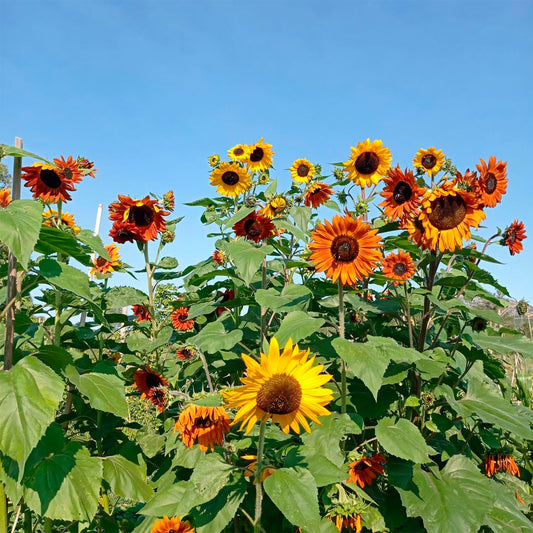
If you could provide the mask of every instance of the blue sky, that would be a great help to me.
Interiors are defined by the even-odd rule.
[[[487,212],[485,237],[497,226],[505,227],[515,218],[525,222],[529,235],[524,252],[511,258],[505,248],[492,250],[505,264],[490,269],[515,297],[533,300],[533,286],[530,275],[533,256],[533,220],[530,155],[533,142],[532,103],[533,4],[529,2],[461,1],[305,1],[252,2],[248,1],[27,1],[3,1],[0,22],[0,142],[11,144],[15,135],[24,138],[24,148],[51,158],[60,154],[85,155],[100,169],[96,180],[87,179],[79,186],[69,207],[82,227],[92,227],[98,202],[107,206],[120,193],[137,197],[173,189],[179,204],[212,194],[206,156],[224,152],[238,142],[253,143],[263,136],[275,149],[274,165],[282,187],[290,184],[288,168],[294,159],[304,156],[326,168],[329,163],[347,159],[351,146],[367,138],[380,138],[392,151],[394,164],[408,166],[419,147],[438,146],[462,170],[493,154],[508,162],[509,186],[503,204]],[[209,256],[213,244],[203,236],[209,231],[199,223],[200,209],[178,206],[177,214],[186,216],[169,251],[184,266]],[[133,245],[124,245],[122,256],[131,264],[138,264]],[[101,231],[105,241],[111,223],[105,220]]]

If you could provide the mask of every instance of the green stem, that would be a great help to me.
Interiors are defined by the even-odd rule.
[[[5,493],[5,489],[3,483],[0,482],[0,533],[8,533],[8,522],[7,501],[7,497]]]
[[[338,284],[339,315],[339,337],[343,339],[345,338],[345,320],[344,297],[343,286],[339,277]],[[341,413],[346,413],[346,402],[347,390],[346,369],[346,365],[345,361],[341,358]]]
[[[146,242],[143,249],[145,261],[145,265],[147,277],[148,288],[149,302],[150,306],[153,310],[154,299],[153,297],[152,274],[152,270],[150,264],[148,252],[148,245]]]
[[[44,533],[53,533],[52,526],[52,520],[49,518],[45,518],[44,527]]]
[[[261,478],[263,467],[263,462],[264,446],[266,427],[266,419],[260,422],[260,427],[257,456],[257,466],[255,474],[256,488],[255,510],[254,529],[254,533],[261,533],[261,519],[262,507],[263,491]]]
[[[26,509],[24,513],[24,533],[32,533],[32,516],[31,511],[30,509]]]
[[[267,308],[263,306],[261,308],[261,322],[260,341],[259,350],[261,351],[263,348],[263,342],[266,336],[266,314]],[[267,282],[266,267],[266,256],[262,263],[262,277],[261,288],[266,289]]]
[[[410,304],[409,295],[407,287],[407,283],[404,283],[404,288],[406,303],[406,311],[408,327],[409,338],[409,342],[410,348],[413,348],[414,344],[413,339],[413,333],[411,319]]]

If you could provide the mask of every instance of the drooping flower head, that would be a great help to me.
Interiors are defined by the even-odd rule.
[[[1,208],[5,208],[12,202],[12,198],[10,192],[10,188],[1,188],[0,191],[0,206]]]
[[[384,258],[381,266],[383,275],[384,275],[396,286],[403,284],[415,274],[415,267],[412,259],[409,253],[400,251],[397,253],[391,253]]]
[[[152,320],[149,310],[145,305],[141,305],[135,304],[136,305],[132,305],[132,312],[135,317],[135,321],[141,322],[146,321],[151,322]]]
[[[520,471],[516,463],[511,455],[507,454],[502,454],[492,455],[486,455],[485,462],[485,472],[488,477],[491,477],[495,474],[499,472],[507,472],[512,475],[520,477]]]
[[[285,213],[288,207],[288,203],[286,199],[283,195],[277,195],[269,200],[261,211],[262,215],[271,219],[281,216]]]
[[[363,142],[359,142],[356,148],[351,147],[351,155],[349,160],[344,163],[344,171],[349,179],[362,187],[370,187],[372,184],[377,185],[380,179],[385,176],[391,165],[392,156],[390,150],[383,146],[382,140],[376,140],[372,142],[368,139]]]
[[[84,175],[90,176],[94,179],[98,169],[94,168],[94,162],[91,161],[84,157],[78,156],[77,161],[78,170]]]
[[[306,159],[296,159],[290,168],[292,178],[295,182],[302,183],[307,183],[311,180],[315,173],[315,167]]]
[[[421,149],[417,152],[413,161],[413,165],[417,168],[419,168],[426,172],[428,176],[435,176],[441,169],[445,161],[445,157],[441,149],[437,150],[434,146],[426,149]]]
[[[519,222],[515,219],[511,225],[505,230],[503,237],[503,244],[507,246],[511,255],[519,254],[523,249],[522,241],[527,238],[524,225],[522,222]]]
[[[408,239],[416,244],[420,249],[426,250],[431,248],[431,242],[427,237],[425,228],[420,219],[419,215],[413,218],[408,218],[400,222],[400,228],[407,230],[408,234]]]
[[[215,444],[220,446],[224,442],[224,437],[230,430],[230,420],[224,407],[212,407],[189,404],[181,413],[175,425],[174,432],[178,431],[180,438],[186,447],[193,448],[194,443],[197,441],[200,449],[205,453],[209,447],[213,452]]]
[[[283,432],[288,433],[290,429],[300,434],[300,424],[307,432],[311,431],[307,419],[320,424],[318,417],[331,414],[325,407],[333,398],[332,391],[323,387],[332,377],[322,373],[324,365],[314,365],[315,357],[309,358],[309,350],[303,351],[289,339],[281,353],[277,339],[271,338],[268,355],[261,353],[260,363],[246,354],[241,354],[246,367],[246,377],[240,378],[243,385],[230,391],[223,391],[222,394],[229,408],[239,409],[233,423],[241,423],[240,429],[245,428],[247,435],[257,422],[271,418],[273,422],[279,424]]]
[[[233,226],[233,230],[237,236],[242,236],[257,243],[274,235],[275,227],[270,219],[256,212],[252,212]]]
[[[381,241],[376,229],[372,229],[368,224],[363,222],[359,219],[354,219],[347,212],[344,217],[337,215],[333,217],[332,222],[326,221],[322,224],[318,224],[316,228],[312,233],[309,246],[312,251],[310,258],[318,272],[326,272],[326,277],[335,282],[340,279],[341,284],[354,286],[356,282],[365,279],[376,267],[381,258]]]
[[[175,310],[171,315],[172,324],[175,329],[179,331],[191,331],[194,327],[194,320],[188,318],[189,307],[180,307]]]
[[[29,187],[34,198],[40,198],[46,202],[55,203],[60,200],[64,202],[71,200],[70,192],[74,191],[76,182],[66,177],[65,173],[55,166],[38,162],[28,167],[22,167],[23,173],[20,178],[25,181],[25,187]],[[68,176],[74,175],[69,168]]]
[[[252,185],[251,177],[250,176],[246,169],[239,164],[234,162],[222,162],[220,165],[211,171],[210,180],[211,185],[215,186],[218,193],[224,196],[235,198],[249,189]]]
[[[246,162],[249,155],[249,147],[244,144],[238,144],[228,150],[227,154],[229,158],[233,161],[242,162]]]
[[[308,187],[308,188],[304,194],[304,203],[307,207],[311,207],[316,208],[322,205],[328,201],[330,197],[333,193],[333,189],[326,184],[322,183],[315,183]]]
[[[155,521],[150,533],[195,533],[195,528],[193,528],[189,522],[183,521],[178,517],[174,517],[170,518],[166,515],[164,515],[164,519]]]
[[[275,152],[271,149],[272,145],[263,142],[263,137],[256,143],[248,146],[247,156],[244,160],[251,171],[262,171],[271,167],[273,161],[272,156]]]
[[[215,250],[213,253],[213,262],[218,265],[223,265],[226,263],[226,259],[223,252],[219,251],[220,250]]]
[[[170,212],[173,212],[175,208],[175,198],[174,194],[172,190],[169,190],[168,192],[163,195],[163,207]]]
[[[117,266],[121,264],[118,247],[113,243],[105,246],[110,258],[109,260],[99,255],[93,258],[94,267],[91,268],[89,273],[92,278],[96,273],[102,274],[106,274],[115,271]]]
[[[489,207],[494,207],[502,201],[502,196],[506,193],[508,180],[506,180],[507,172],[506,168],[507,162],[497,161],[495,156],[490,156],[488,165],[484,160],[480,159],[480,164],[475,165],[479,172],[479,178],[478,182],[481,195],[481,200],[484,206]]]
[[[362,489],[367,485],[371,485],[378,474],[383,474],[384,470],[383,465],[387,462],[381,451],[371,456],[364,456],[358,460],[352,462],[349,466],[349,477],[346,482],[352,482],[359,485]]]
[[[342,531],[360,533],[362,530],[362,517],[360,513],[344,514],[341,513],[337,514],[333,512],[327,515],[327,518],[334,523],[339,532],[344,532]]]
[[[44,220],[43,224],[49,227],[56,227],[58,224],[58,211],[55,209],[47,208],[43,213]],[[82,230],[76,224],[73,215],[67,212],[62,211],[61,218],[61,224],[70,228],[76,235]]]
[[[389,170],[388,174],[384,178],[385,186],[383,192],[379,193],[386,199],[378,205],[384,209],[385,215],[390,219],[394,220],[417,216],[420,209],[421,197],[425,193],[425,189],[418,186],[412,171],[408,170],[402,171],[399,166]]]

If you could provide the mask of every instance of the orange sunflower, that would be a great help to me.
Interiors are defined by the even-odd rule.
[[[194,348],[188,346],[184,346],[176,351],[176,357],[182,361],[188,361],[194,358],[196,354],[195,353]]]
[[[105,246],[105,248],[109,255],[110,259],[108,260],[101,256],[94,257],[92,260],[95,266],[90,269],[89,273],[92,278],[97,273],[102,274],[106,274],[115,271],[117,266],[121,265],[118,248],[115,243],[110,244]]]
[[[315,183],[310,186],[307,190],[304,195],[304,203],[307,207],[311,207],[316,208],[322,205],[327,202],[334,191],[327,184],[321,183]]]
[[[293,163],[289,170],[290,170],[292,178],[295,182],[302,183],[308,183],[315,174],[315,167],[308,160],[304,159],[296,159]]]
[[[119,222],[132,224],[132,229],[134,230],[138,240],[142,242],[148,242],[157,238],[158,232],[163,233],[166,228],[164,217],[170,214],[162,209],[157,200],[151,200],[149,195],[142,199],[132,199],[130,196],[118,195],[118,202],[111,203],[109,207],[110,220]]]
[[[273,161],[272,156],[275,152],[271,149],[272,145],[263,142],[263,137],[256,143],[248,146],[247,157],[243,160],[251,171],[262,171],[271,167]]]
[[[519,222],[515,219],[513,223],[505,230],[503,237],[503,244],[508,246],[510,254],[513,255],[520,253],[523,249],[522,241],[527,238],[524,225],[522,222]]]
[[[130,242],[137,241],[141,240],[136,227],[133,223],[119,221],[115,221],[108,235],[113,239],[114,242],[122,244],[126,242]]]
[[[218,265],[224,265],[226,261],[223,252],[219,251],[220,250],[215,250],[213,253],[213,262]]]
[[[421,221],[419,216],[412,218],[408,218],[400,222],[400,228],[407,230],[408,234],[408,239],[416,244],[421,249],[425,250],[430,248],[430,242],[427,237],[425,228]]]
[[[318,272],[326,272],[326,277],[335,282],[340,279],[341,284],[354,286],[357,280],[362,280],[370,274],[376,267],[381,258],[381,240],[377,233],[378,229],[371,229],[370,225],[363,222],[359,219],[354,219],[347,212],[344,217],[335,214],[331,223],[327,221],[318,225],[311,235],[311,240],[309,246],[312,251],[310,258]]]
[[[214,446],[223,444],[224,437],[230,430],[230,420],[224,407],[209,407],[189,404],[181,413],[175,425],[174,432],[179,431],[179,436],[186,447],[193,448],[194,443],[197,441],[200,449],[205,453],[209,447],[214,452]]]
[[[344,171],[349,179],[362,187],[369,187],[373,184],[376,185],[381,178],[385,176],[391,165],[392,156],[390,150],[383,146],[382,140],[376,140],[372,142],[368,139],[363,142],[359,142],[356,148],[351,147],[351,155],[349,160],[344,163]]]
[[[252,461],[245,467],[244,476],[246,478],[254,478],[253,482],[254,486],[256,484],[255,473],[257,469],[257,455],[244,455],[240,458],[246,461]],[[274,473],[275,469],[272,465],[267,466],[263,466],[261,474],[261,482],[264,482],[266,478],[267,478]]]
[[[480,175],[478,182],[481,196],[481,200],[484,206],[489,207],[495,207],[497,203],[501,202],[502,196],[506,193],[508,180],[506,179],[507,173],[506,167],[507,162],[497,161],[495,156],[490,156],[488,165],[484,160],[480,159],[480,164],[476,165]]]
[[[66,179],[72,183],[76,184],[82,181],[82,172],[79,168],[78,162],[71,157],[73,156],[68,156],[66,161],[62,155],[60,158],[55,158],[54,163],[57,169],[64,177]]]
[[[64,202],[71,200],[70,192],[75,190],[75,183],[56,167],[48,164],[39,163],[35,163],[31,166],[22,168],[23,173],[20,178],[25,181],[25,187],[29,187],[32,193],[34,198],[40,198],[46,202],[56,203],[60,200]]]
[[[390,279],[395,286],[402,284],[413,276],[415,272],[415,267],[412,259],[409,253],[399,251],[397,254],[391,253],[383,259],[381,267],[383,275]]]
[[[0,190],[0,206],[1,208],[5,208],[12,202],[12,198],[10,194],[10,188],[3,188],[1,189]]]
[[[168,382],[166,378],[154,371],[147,365],[136,370],[134,377],[134,383],[136,387],[141,393],[141,399],[146,399],[152,402],[160,412],[164,411],[166,395],[163,387],[168,387]]]
[[[152,321],[151,316],[149,310],[146,306],[142,305],[140,305],[134,304],[136,305],[132,305],[132,313],[136,316],[135,321],[141,322],[146,321],[150,322]]]
[[[194,320],[188,319],[188,315],[189,307],[180,307],[175,310],[171,315],[172,323],[174,328],[179,331],[191,331],[194,327]]]
[[[360,459],[349,464],[349,477],[346,482],[352,482],[359,485],[362,489],[367,485],[371,485],[378,474],[383,474],[384,470],[383,465],[387,462],[381,451],[371,456],[364,456]]]
[[[195,533],[195,528],[193,528],[189,522],[183,521],[178,517],[174,517],[170,518],[166,515],[164,515],[164,519],[155,521],[150,533]]]
[[[384,212],[386,216],[393,220],[399,219],[401,220],[411,216],[416,216],[420,209],[421,198],[426,189],[418,187],[417,183],[412,171],[408,170],[402,171],[399,166],[390,170],[384,179],[385,185],[383,192],[379,193],[386,199],[378,205],[384,208]]]
[[[470,240],[472,227],[477,228],[486,215],[479,207],[478,201],[474,195],[454,187],[450,182],[435,190],[431,190],[426,193],[422,202],[422,209],[419,219],[425,230],[425,237],[433,250],[439,249],[443,253],[446,249],[453,253],[456,248],[462,248],[463,240]]]
[[[257,243],[274,235],[275,231],[275,227],[270,219],[256,212],[252,212],[232,227],[237,236],[242,236]]]
[[[48,208],[43,213],[44,220],[43,224],[49,227],[56,227],[58,224],[58,211],[54,209]],[[82,230],[76,225],[73,215],[67,212],[62,212],[61,217],[61,221],[62,225],[66,226],[72,229],[76,235]]]
[[[99,170],[94,168],[94,162],[89,161],[87,158],[81,157],[79,156],[77,159],[77,163],[78,169],[83,175],[87,175],[95,178],[95,174]]]
[[[345,531],[352,531],[358,533],[362,532],[362,516],[358,513],[347,515],[340,514],[326,516],[330,521],[334,522],[336,527],[340,532]]]
[[[488,477],[492,477],[496,473],[504,471],[516,476],[520,477],[520,472],[518,467],[512,456],[507,454],[500,454],[496,455],[487,455],[485,459],[485,472]]]

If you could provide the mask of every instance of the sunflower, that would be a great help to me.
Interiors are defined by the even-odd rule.
[[[383,474],[384,470],[383,465],[387,462],[381,451],[371,456],[364,456],[360,459],[352,462],[349,466],[349,477],[346,482],[352,482],[359,485],[362,489],[367,485],[371,485],[373,480],[379,474]]]
[[[408,231],[408,239],[416,244],[420,249],[426,250],[430,248],[430,242],[427,237],[425,228],[420,219],[419,215],[413,218],[408,218],[400,222],[400,228]]]
[[[495,207],[497,203],[501,202],[502,196],[506,193],[508,180],[506,179],[507,173],[506,167],[507,162],[497,161],[495,156],[490,156],[488,165],[480,158],[480,164],[475,166],[479,172],[479,187],[481,195],[481,200],[485,207]]]
[[[474,194],[458,189],[449,183],[435,190],[428,191],[425,195],[422,202],[422,209],[419,218],[425,230],[425,236],[432,250],[438,249],[442,252],[448,250],[453,253],[456,248],[462,248],[462,241],[470,239],[471,235],[471,227],[477,228],[486,215],[480,207]]]
[[[383,259],[381,267],[383,275],[390,279],[395,286],[402,284],[413,276],[415,272],[415,267],[412,259],[409,253],[399,251],[397,254],[391,253]]]
[[[245,467],[244,474],[244,478],[254,478],[253,483],[255,486],[256,482],[255,475],[257,468],[257,455],[244,455],[240,458],[246,461],[252,461]],[[274,473],[275,469],[272,465],[267,466],[263,466],[261,474],[261,481],[263,484],[264,480]]]
[[[413,160],[413,165],[417,168],[419,168],[426,172],[428,176],[435,176],[441,169],[445,161],[445,157],[441,149],[437,150],[434,146],[426,149],[420,149],[416,154]]]
[[[291,427],[296,433],[300,433],[300,424],[307,432],[311,431],[306,418],[320,424],[318,417],[331,414],[325,407],[333,398],[332,390],[321,387],[333,377],[327,374],[322,374],[323,365],[313,366],[315,360],[314,356],[309,359],[309,350],[303,351],[289,339],[281,353],[277,339],[271,338],[268,355],[261,353],[261,363],[242,353],[242,358],[246,366],[247,377],[239,379],[244,385],[229,391],[223,391],[222,395],[228,403],[228,407],[238,409],[233,423],[241,423],[240,429],[246,428],[247,435],[257,422],[272,418],[273,423],[279,423],[283,432],[288,433]]]
[[[234,289],[227,289],[223,292],[219,296],[223,297],[219,303],[222,303],[230,301],[235,299],[235,293]],[[219,317],[224,311],[228,311],[230,310],[226,307],[222,306],[216,308],[216,312]]]
[[[138,233],[135,224],[127,222],[115,221],[109,233],[109,235],[115,243],[125,244],[123,243],[128,242],[140,241],[141,239]]]
[[[253,185],[249,174],[245,168],[241,167],[238,163],[230,162],[222,162],[219,166],[212,171],[210,177],[211,186],[212,185],[217,187],[217,192],[222,195],[235,198],[247,190]]]
[[[505,230],[503,237],[503,244],[508,246],[510,254],[513,255],[520,253],[523,249],[522,241],[527,238],[524,225],[522,222],[519,222],[515,219],[513,223]]]
[[[176,357],[182,361],[188,361],[194,358],[196,354],[194,348],[188,346],[184,346],[176,351]]]
[[[230,430],[230,420],[224,407],[212,407],[189,404],[181,413],[175,425],[174,432],[179,431],[179,436],[186,447],[192,448],[196,440],[200,449],[205,453],[209,447],[214,452],[214,445],[220,445],[224,442],[224,437]]]
[[[368,139],[363,142],[359,142],[356,148],[351,147],[351,155],[349,160],[344,163],[344,172],[347,173],[347,177],[361,187],[368,187],[372,184],[377,185],[379,179],[385,176],[391,165],[392,156],[390,150],[383,146],[382,140],[376,140],[372,142]]]
[[[170,518],[166,515],[164,515],[164,519],[155,521],[150,533],[195,533],[195,528],[193,528],[189,522],[183,521],[178,517],[174,517]]]
[[[162,210],[157,200],[151,200],[149,195],[142,199],[132,199],[130,196],[118,195],[118,202],[111,203],[109,207],[109,216],[110,220],[119,222],[132,224],[131,228],[133,229],[136,235],[136,240],[143,242],[148,242],[157,238],[158,232],[163,233],[167,227],[164,218],[170,212]]]
[[[311,207],[316,208],[322,205],[327,202],[334,191],[327,185],[323,183],[315,183],[310,186],[307,190],[304,195],[304,203],[307,207]]]
[[[59,173],[66,179],[72,183],[76,184],[82,181],[82,172],[79,168],[78,162],[71,157],[73,156],[68,156],[66,161],[62,155],[60,158],[55,158],[54,161],[55,166]]]
[[[118,248],[115,243],[113,243],[105,246],[110,258],[109,260],[101,256],[94,257],[92,261],[95,266],[89,270],[89,274],[91,278],[97,273],[101,274],[105,274],[110,273],[115,271],[117,266],[121,265]]]
[[[218,154],[214,154],[208,157],[208,162],[211,167],[216,167],[220,161],[220,157]]]
[[[488,324],[487,320],[481,317],[474,317],[470,322],[470,324],[473,330],[477,332],[481,332],[485,330],[486,330]]]
[[[385,185],[383,192],[379,193],[386,199],[378,205],[384,208],[384,212],[387,217],[393,220],[399,219],[401,220],[409,216],[415,216],[418,214],[422,196],[426,189],[418,187],[416,180],[412,172],[406,169],[403,173],[398,164],[396,168],[390,170],[384,179]]]
[[[248,146],[247,156],[244,161],[252,172],[265,170],[271,167],[273,161],[271,156],[275,153],[272,150],[272,145],[263,142],[263,137],[256,143]]]
[[[194,320],[188,318],[188,313],[189,307],[180,307],[175,310],[171,315],[172,323],[174,328],[179,331],[191,331],[194,327]]]
[[[257,243],[274,235],[275,227],[270,219],[256,212],[252,212],[233,226],[233,230],[237,236],[243,236],[248,240],[252,240]]]
[[[0,206],[1,208],[5,208],[12,202],[12,198],[10,194],[10,188],[3,188],[1,189],[0,190]]]
[[[169,190],[168,192],[163,195],[163,207],[170,212],[174,211],[175,207],[175,198],[174,194],[172,190]]]
[[[48,208],[43,213],[44,221],[44,225],[51,227],[56,227],[58,224],[58,211],[54,209]],[[75,234],[77,234],[82,230],[76,224],[73,215],[67,212],[62,212],[61,217],[61,221],[62,225],[66,226],[72,229]]]
[[[261,214],[271,219],[283,215],[286,210],[288,206],[287,201],[283,195],[277,195],[268,201],[264,208],[261,210]]]
[[[74,182],[66,178],[64,174],[56,167],[48,164],[39,163],[35,163],[31,166],[22,168],[23,173],[21,179],[25,181],[25,187],[29,187],[32,193],[34,198],[40,198],[46,202],[56,203],[60,200],[64,202],[71,200],[70,192],[75,191]]]
[[[226,261],[224,254],[224,253],[216,249],[213,253],[213,262],[218,265],[224,265]]]
[[[95,174],[99,170],[94,168],[94,162],[90,161],[86,158],[78,156],[77,161],[78,170],[84,175],[87,175],[95,178]]]
[[[132,305],[132,312],[135,317],[135,321],[141,322],[146,321],[151,322],[152,320],[148,307],[144,305],[140,305],[134,304],[136,305]]]
[[[244,144],[238,144],[228,150],[227,154],[229,158],[233,161],[242,162],[246,162],[249,154],[249,147]]]
[[[357,513],[347,515],[341,514],[333,514],[335,513],[327,515],[328,520],[334,522],[336,527],[340,532],[345,531],[352,531],[358,533],[362,532],[362,518],[361,514]]]
[[[496,455],[487,455],[485,459],[485,472],[488,477],[491,477],[495,474],[502,471],[508,472],[509,474],[514,475],[520,477],[520,471],[516,463],[511,455],[505,454],[500,454]]]
[[[295,182],[302,183],[308,183],[315,174],[315,167],[308,160],[304,159],[296,159],[290,168],[292,178]]]
[[[318,272],[326,272],[326,277],[335,282],[339,279],[342,284],[354,286],[357,280],[362,280],[372,272],[381,258],[381,242],[380,237],[376,235],[378,230],[371,227],[359,219],[354,219],[347,212],[344,217],[335,214],[331,223],[327,221],[318,225],[311,235],[311,241],[309,246],[312,251],[310,258]]]
[[[136,370],[134,377],[134,385],[141,393],[141,398],[150,400],[161,412],[164,410],[165,400],[165,392],[162,387],[168,387],[168,382],[166,378],[154,371],[147,365]]]

